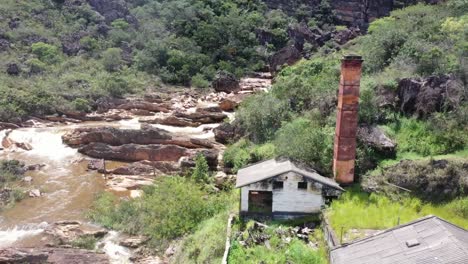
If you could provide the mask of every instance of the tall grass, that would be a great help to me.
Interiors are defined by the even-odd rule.
[[[420,199],[408,197],[400,197],[394,200],[383,195],[375,194],[368,194],[360,191],[356,188],[352,188],[342,195],[340,199],[333,201],[327,212],[332,227],[337,231],[343,229],[345,233],[351,229],[385,229],[423,217],[429,215],[435,215],[465,228],[468,228],[468,220],[467,216],[468,208],[468,197],[462,198],[443,204],[439,204],[425,203]]]

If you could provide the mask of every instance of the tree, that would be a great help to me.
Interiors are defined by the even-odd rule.
[[[36,55],[41,61],[48,64],[52,64],[57,63],[60,59],[58,48],[56,46],[52,45],[42,42],[38,42],[33,44],[32,43],[31,49],[32,47],[32,53]]]
[[[103,52],[102,57],[102,63],[104,67],[107,71],[112,72],[119,70],[121,66],[122,62],[122,55],[121,57],[122,50],[118,48],[110,48]]]
[[[192,174],[192,178],[196,181],[202,183],[207,183],[209,179],[209,167],[205,157],[201,154],[199,152],[196,157],[195,164],[196,164]]]

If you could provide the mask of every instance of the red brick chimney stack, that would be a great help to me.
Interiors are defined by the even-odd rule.
[[[354,173],[356,153],[356,137],[358,121],[358,116],[359,100],[362,60],[361,56],[355,55],[347,55],[342,59],[341,75],[338,98],[338,107],[334,148],[333,172],[336,181],[341,184],[350,184],[354,182]]]

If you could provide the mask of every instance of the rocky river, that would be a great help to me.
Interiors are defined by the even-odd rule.
[[[107,230],[88,222],[85,215],[98,194],[106,190],[123,197],[138,197],[142,186],[151,184],[155,177],[180,173],[194,165],[194,157],[200,153],[205,156],[211,169],[219,172],[216,177],[229,179],[222,171],[221,158],[227,133],[220,124],[228,120],[233,120],[235,107],[248,95],[268,90],[271,85],[271,77],[267,74],[258,74],[252,77],[242,79],[239,84],[232,86],[228,81],[214,86],[215,91],[199,91],[192,89],[171,89],[123,99],[104,98],[99,103],[97,111],[93,113],[70,113],[62,115],[35,117],[21,124],[0,124],[0,138],[1,142],[0,159],[15,159],[27,164],[28,170],[20,185],[27,190],[27,198],[0,212],[0,263],[16,260],[28,262],[33,259],[55,263],[79,263],[71,260],[86,258],[91,263],[131,263],[132,239],[113,231]],[[99,247],[104,254],[96,254],[83,250],[63,248],[71,239],[84,234],[90,234],[100,238]]]

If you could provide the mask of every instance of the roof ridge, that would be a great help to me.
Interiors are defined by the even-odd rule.
[[[259,164],[262,163],[270,161],[275,160],[274,158],[272,159],[270,159],[258,161],[254,163],[249,164],[239,169],[238,171],[254,166]]]

